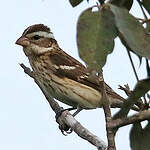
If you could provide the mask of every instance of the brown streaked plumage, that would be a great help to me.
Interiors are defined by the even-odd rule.
[[[36,74],[36,77],[44,91],[47,93],[47,96],[52,96],[58,100],[73,107],[78,108],[76,107],[87,109],[91,109],[99,107],[102,107],[102,100],[101,102],[102,96],[101,91],[102,91],[100,83],[96,75],[94,80],[90,78],[90,74],[87,68],[78,61],[63,51],[58,45],[52,33],[48,27],[42,24],[37,24],[27,28],[23,33],[21,37],[16,41],[16,44],[23,46],[25,54],[29,59],[30,64],[33,70]],[[110,103],[111,107],[121,107],[123,103],[124,99],[116,93],[106,84],[106,90]]]

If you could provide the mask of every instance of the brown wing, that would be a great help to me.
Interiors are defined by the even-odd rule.
[[[88,74],[87,68],[78,61],[63,51],[61,50],[60,50],[56,52],[54,51],[50,53],[50,60],[53,61],[51,62],[57,66],[55,66],[56,70],[55,74],[56,74],[61,77],[67,77],[69,78],[77,81],[80,77],[80,76],[84,76]]]
[[[86,85],[91,87],[99,91],[103,90],[102,89],[102,85],[97,76],[91,76],[91,75],[87,68],[78,61],[66,53],[62,50],[56,52],[54,51],[50,53],[50,58],[53,64],[55,64],[57,67],[56,72],[54,72],[57,76],[62,77],[67,77],[71,79]],[[115,98],[124,100],[123,99],[123,98],[116,93],[105,83],[106,85],[106,91],[108,95],[112,95]],[[74,67],[72,66],[76,67],[73,69],[69,69],[69,67]],[[68,66],[68,69],[67,67],[65,68],[59,66],[61,66]]]

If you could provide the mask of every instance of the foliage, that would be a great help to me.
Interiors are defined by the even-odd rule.
[[[146,15],[145,10],[147,11],[147,14],[150,14],[150,0],[136,0],[139,4],[145,18],[139,19],[130,14],[129,11],[132,8],[133,0],[111,0],[107,2],[104,0],[98,0],[101,5],[97,5],[83,11],[80,16],[78,20],[77,27],[77,44],[79,52],[80,57],[85,62],[88,67],[94,69],[99,70],[106,64],[108,54],[112,53],[114,48],[114,41],[116,37],[119,37],[123,45],[127,48],[128,54],[133,51],[139,58],[141,64],[141,58],[145,58],[146,62],[146,66],[148,77],[150,76],[150,68],[149,64],[150,54],[150,21]],[[134,90],[124,104],[122,109],[115,115],[113,119],[120,119],[124,118],[128,119],[128,113],[132,106],[136,104],[140,101],[144,106],[143,110],[147,104],[146,100],[150,98],[148,92],[150,89],[150,79],[149,78],[140,81],[139,80]],[[132,150],[150,150],[150,142],[148,141],[150,134],[150,125],[149,121],[145,128],[142,128],[141,123],[138,119],[135,123],[134,121],[130,134],[130,144]],[[70,0],[70,4],[74,7],[79,5],[83,0]],[[93,7],[97,7],[97,11],[93,11]],[[109,139],[108,141],[108,148],[109,146]]]
[[[92,68],[99,70],[101,66],[102,68],[104,64],[105,64],[107,55],[112,52],[112,51],[114,47],[114,39],[115,39],[117,35],[117,31],[114,23],[113,14],[108,10],[104,8],[99,11],[93,12],[92,13],[92,8],[86,10],[80,15],[77,28],[77,41],[79,50],[79,54],[82,59],[86,62],[86,64]],[[106,18],[107,16],[107,20]],[[111,25],[110,23],[111,21]]]
[[[74,7],[80,4],[83,0],[69,0],[70,4]]]
[[[150,148],[150,141],[149,143],[150,135],[150,121],[143,129],[141,123],[137,122],[138,123],[134,123],[132,128],[130,132],[130,143],[132,150],[149,150]]]

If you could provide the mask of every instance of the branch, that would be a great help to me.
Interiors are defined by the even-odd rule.
[[[137,72],[135,68],[135,66],[132,59],[130,51],[132,50],[127,46],[126,47],[127,53],[132,67],[133,71],[137,81],[139,81],[139,76],[138,78]]]
[[[130,96],[131,92],[131,91],[128,84],[127,84],[125,85],[124,86],[124,87],[120,85],[119,84],[119,88],[117,89],[123,90],[127,96]]]
[[[115,141],[115,133],[113,129],[108,126],[109,122],[113,121],[112,120],[111,112],[110,107],[110,105],[108,97],[106,93],[105,85],[102,73],[101,76],[99,76],[100,81],[103,81],[103,85],[102,98],[103,108],[105,116],[106,124],[107,137],[108,141],[108,150],[116,150]]]
[[[20,64],[20,65],[24,70],[24,72],[32,78],[34,79],[34,80],[41,90],[49,103],[51,107],[55,113],[59,113],[57,112],[62,110],[62,106],[61,108],[58,103],[51,97],[47,97],[46,93],[45,92],[40,85],[40,84],[36,78],[36,74],[32,71],[31,70],[31,69],[27,67],[23,64]]]
[[[133,115],[134,116],[129,117],[125,118],[127,117],[123,118],[119,118],[115,120],[113,120],[110,122],[109,122],[108,126],[111,128],[116,129],[117,127],[117,129],[124,126],[135,123],[136,122],[140,122],[146,120],[150,120],[150,111],[149,110],[146,110],[142,111]]]
[[[140,0],[137,0],[139,4],[143,14],[145,19],[149,19],[148,18],[142,6],[142,4]]]
[[[30,77],[34,79],[34,75],[33,71],[29,70],[31,69],[27,67],[26,67],[23,63],[19,65],[24,69],[24,72],[30,76]]]
[[[69,111],[65,110],[67,111],[64,111],[58,119],[57,122],[61,127],[66,125],[70,127],[72,131],[73,131],[82,138],[86,140],[98,148],[98,150],[106,150],[107,148],[107,147],[104,141],[99,138],[93,134],[81,125],[78,121],[74,119],[72,115],[71,115]],[[49,103],[52,109],[56,114],[62,110],[62,106],[61,108],[58,103],[51,97],[47,97],[46,93],[45,92],[40,85],[40,84],[36,78],[36,74],[23,64],[20,64],[20,65],[24,70],[24,72],[32,78],[34,79],[34,80],[41,90]]]
[[[61,123],[64,124],[64,123],[68,125],[77,135],[86,140],[92,144],[97,147],[98,150],[106,150],[107,148],[106,144],[98,137],[93,134],[85,128],[71,115],[69,111],[64,111],[61,116],[60,116],[58,120],[60,125]]]
[[[140,110],[144,110],[149,108],[149,105],[145,103],[144,105],[141,98],[135,103],[136,106],[140,108]],[[118,89],[122,90],[127,94],[125,95],[130,96],[132,92],[130,89],[128,84],[126,85],[124,85],[124,87],[120,85],[119,84],[119,88]]]
[[[106,0],[98,0],[101,6],[102,5],[103,5],[105,1]]]
[[[127,116],[129,112],[133,105],[137,103],[138,100],[150,90],[150,79],[146,79],[142,80],[137,83],[135,88],[134,91],[132,91],[130,95],[127,100],[128,101],[125,101],[121,109],[114,117],[114,119],[121,118],[123,118]]]

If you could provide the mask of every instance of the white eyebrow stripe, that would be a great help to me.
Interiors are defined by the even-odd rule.
[[[49,32],[40,31],[36,31],[38,32],[34,32],[27,35],[29,37],[31,37],[35,35],[43,36],[43,37],[55,39],[55,38],[52,32],[47,33]]]

